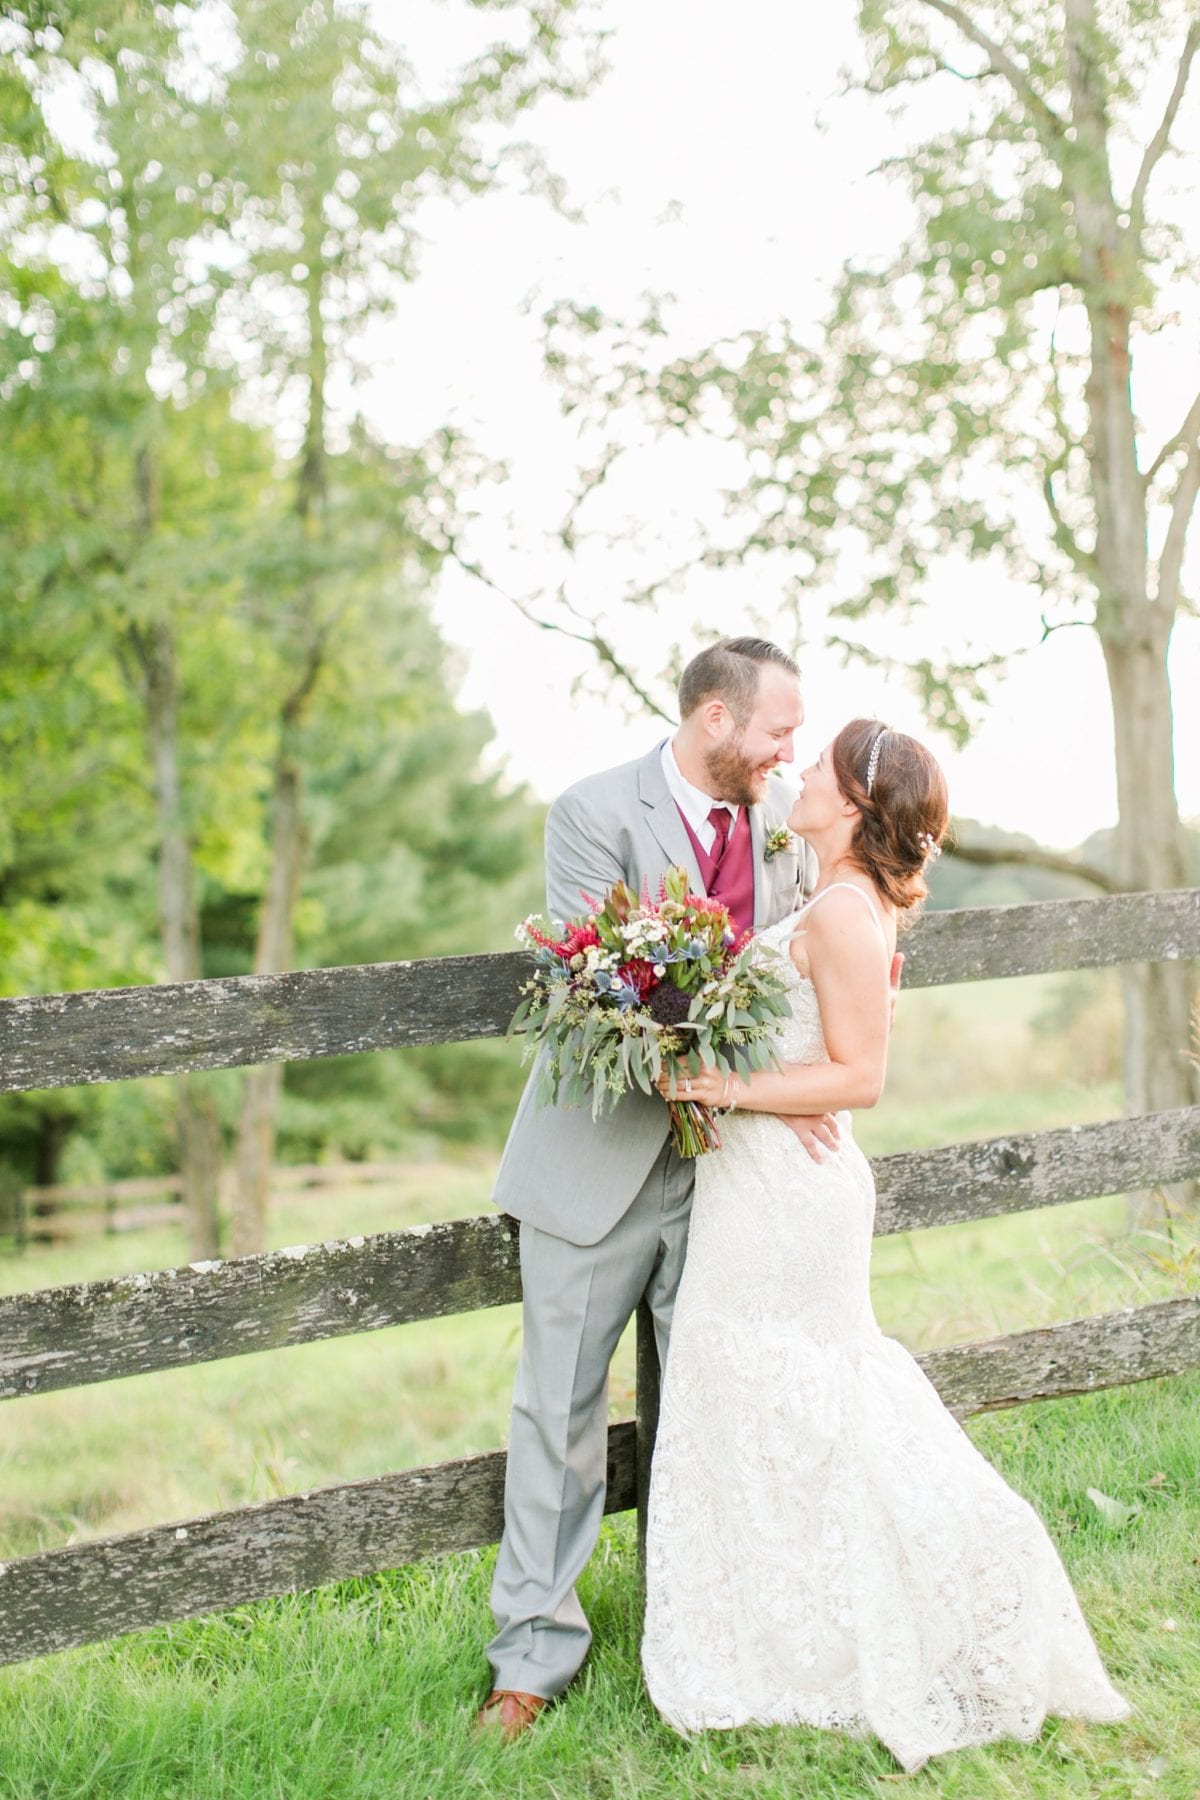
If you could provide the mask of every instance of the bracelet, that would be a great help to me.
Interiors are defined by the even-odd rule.
[[[721,1110],[729,1112],[736,1110],[739,1091],[737,1075],[731,1074],[725,1080],[722,1095]]]

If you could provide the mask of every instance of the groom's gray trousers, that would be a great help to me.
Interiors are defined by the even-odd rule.
[[[606,1498],[608,1368],[617,1343],[643,1293],[653,1311],[660,1359],[664,1365],[674,1300],[685,1257],[695,1166],[678,1158],[668,1138],[632,1204],[603,1239],[580,1247],[523,1221],[520,1232],[524,1335],[514,1394],[505,1493],[505,1529],[492,1584],[492,1605],[499,1630],[487,1649],[497,1686],[552,1698],[568,1685],[586,1655],[592,1636],[574,1586],[596,1543]]]

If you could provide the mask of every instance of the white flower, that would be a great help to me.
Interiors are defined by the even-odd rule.
[[[663,941],[668,935],[666,926],[659,920],[641,918],[629,921],[620,927],[621,936],[628,949],[634,953],[644,951],[647,947]]]

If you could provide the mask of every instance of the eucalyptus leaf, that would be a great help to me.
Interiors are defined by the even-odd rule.
[[[1140,1507],[1124,1503],[1093,1487],[1088,1487],[1085,1493],[1109,1529],[1118,1530],[1123,1529],[1131,1520],[1140,1514]]]

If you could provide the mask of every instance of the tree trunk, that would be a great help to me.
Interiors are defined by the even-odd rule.
[[[261,907],[254,973],[269,973],[288,968],[292,955],[292,918],[302,876],[306,844],[302,816],[302,779],[299,764],[291,753],[291,731],[284,721],[274,780],[271,867]],[[248,1070],[244,1084],[237,1133],[232,1230],[232,1254],[238,1256],[257,1253],[265,1247],[266,1206],[274,1154],[278,1105],[282,1085],[283,1065],[275,1063]]]
[[[1119,885],[1133,891],[1186,887],[1190,876],[1188,854],[1174,789],[1173,717],[1167,655],[1175,609],[1173,596],[1151,597],[1146,487],[1137,466],[1136,425],[1130,384],[1132,307],[1136,280],[1136,248],[1123,233],[1111,178],[1105,75],[1100,60],[1095,0],[1065,0],[1066,43],[1074,142],[1063,158],[1064,179],[1073,203],[1079,247],[1081,291],[1089,322],[1091,353],[1087,378],[1088,444],[1095,518],[1096,627],[1105,657],[1113,714],[1118,800],[1116,847]],[[1195,1069],[1188,1058],[1194,981],[1192,964],[1131,965],[1125,972],[1124,1087],[1127,1112],[1137,1113],[1191,1104],[1199,1098]],[[1149,1196],[1131,1200],[1131,1222],[1143,1223],[1160,1208]],[[1170,1197],[1185,1204],[1195,1198],[1193,1184]]]
[[[37,1133],[34,1146],[33,1172],[33,1186],[53,1186],[58,1184],[61,1155],[71,1128],[66,1115],[57,1111],[47,1111],[40,1114],[37,1121]]]
[[[190,1260],[203,1261],[217,1258],[220,1252],[218,1199],[222,1157],[222,1138],[219,1115],[210,1083],[201,1074],[182,1078],[178,1084],[177,1137]]]
[[[324,649],[314,596],[309,584],[298,609],[306,646],[303,670],[281,709],[272,801],[272,839],[269,877],[261,906],[254,969],[263,975],[288,968],[292,959],[292,921],[302,879],[307,843],[303,817],[303,773],[298,732],[321,671]],[[275,1063],[248,1071],[245,1081],[237,1134],[232,1244],[234,1255],[256,1254],[265,1247],[266,1212],[284,1067]],[[321,308],[325,271],[320,249],[320,203],[309,209],[317,228],[306,245],[309,351],[307,377],[309,407],[295,499],[295,513],[306,534],[314,538],[324,530],[327,487],[324,435],[327,353]]]
[[[1121,886],[1136,891],[1187,887],[1190,877],[1188,849],[1174,798],[1173,723],[1165,644],[1147,637],[1133,643],[1103,641],[1113,705],[1119,804],[1116,848]],[[1123,975],[1125,1004],[1124,1075],[1126,1110],[1133,1114],[1190,1105],[1200,1101],[1200,1083],[1190,1055],[1196,965],[1183,961],[1128,966]],[[1131,1200],[1131,1223],[1144,1224],[1161,1212],[1161,1203],[1144,1194]],[[1195,1183],[1170,1190],[1165,1197],[1171,1205],[1190,1206],[1196,1201]]]
[[[162,944],[169,981],[192,981],[200,976],[199,925],[192,854],[184,823],[179,753],[178,690],[174,643],[169,623],[163,620],[131,630],[130,639],[141,666],[143,698],[159,824],[159,903]],[[219,1255],[218,1192],[222,1150],[220,1124],[210,1078],[200,1074],[180,1078],[177,1084],[177,1138],[191,1258],[208,1260]]]

